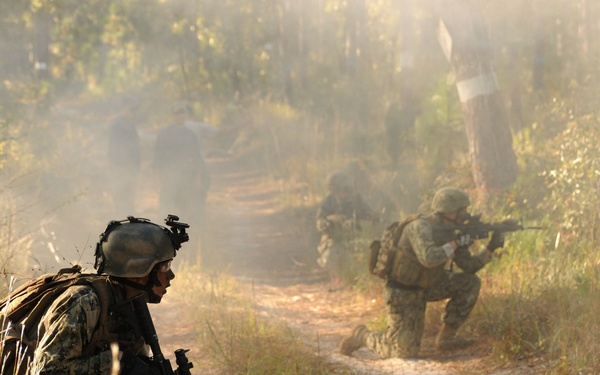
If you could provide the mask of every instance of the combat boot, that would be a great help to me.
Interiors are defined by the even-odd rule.
[[[350,336],[341,341],[340,348],[340,352],[344,355],[350,356],[353,352],[359,349],[365,345],[366,334],[367,335],[369,331],[365,325],[357,325],[353,330]]]
[[[444,323],[441,328],[436,338],[435,344],[437,349],[441,351],[461,349],[469,346],[473,344],[475,340],[470,340],[456,335],[457,329],[454,328]]]

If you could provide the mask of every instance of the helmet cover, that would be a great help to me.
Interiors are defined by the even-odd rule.
[[[176,247],[173,237],[169,229],[153,223],[145,219],[137,219],[129,216],[128,221],[111,221],[102,235],[96,247],[96,261],[94,266],[99,274],[104,273],[112,276],[130,278],[143,277],[149,274],[156,264],[173,259],[176,254]]]
[[[335,171],[330,173],[327,179],[327,184],[330,190],[334,191],[341,190],[351,190],[352,186],[351,180],[348,174],[342,171]]]
[[[462,209],[468,207],[470,204],[470,200],[468,194],[462,189],[455,187],[448,186],[440,189],[434,195],[431,206],[435,213],[448,213],[457,212]]]

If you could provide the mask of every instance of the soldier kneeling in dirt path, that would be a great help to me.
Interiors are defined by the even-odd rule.
[[[115,374],[157,374],[161,373],[150,359],[145,330],[150,330],[147,322],[141,322],[134,300],[142,298],[141,303],[160,303],[175,275],[171,268],[171,263],[182,243],[187,241],[186,224],[176,222],[177,217],[170,215],[166,222],[172,229],[152,223],[145,219],[130,217],[126,220],[109,222],[97,245],[95,266],[98,275],[77,273],[73,278],[86,279],[87,283],[69,284],[64,291],[56,295],[40,318],[37,329],[29,330],[25,342],[31,346],[22,351],[32,352],[31,374]],[[112,354],[111,349],[115,350],[115,343],[119,351]],[[25,373],[21,368],[17,374]]]
[[[342,354],[349,355],[364,346],[382,358],[416,358],[419,352],[424,328],[425,311],[427,302],[449,299],[442,317],[443,324],[436,339],[436,347],[440,350],[459,349],[469,345],[473,342],[456,335],[458,328],[466,321],[478,298],[481,282],[475,273],[491,261],[493,251],[504,246],[503,233],[494,232],[488,244],[478,255],[474,256],[468,251],[473,242],[468,234],[451,240],[447,238],[434,241],[433,232],[436,226],[463,224],[470,216],[466,210],[470,203],[468,194],[460,188],[446,187],[437,191],[432,202],[433,213],[426,216],[414,215],[402,230],[395,248],[395,260],[386,282],[384,293],[387,312],[387,329],[383,332],[372,332],[363,325],[356,326],[351,335],[341,342],[340,349]],[[463,272],[455,272],[444,267],[450,261],[457,265]]]
[[[317,248],[319,255],[317,262],[321,267],[327,269],[330,277],[330,286],[329,291],[335,291],[340,289],[342,272],[346,263],[351,258],[350,249],[346,248],[345,238],[352,236],[355,231],[361,230],[360,220],[376,219],[374,212],[363,196],[355,190],[348,174],[341,171],[334,171],[327,177],[327,183],[330,193],[323,201],[319,207],[316,216],[316,226],[321,235],[321,239]]]

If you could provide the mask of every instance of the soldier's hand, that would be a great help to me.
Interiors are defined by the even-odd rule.
[[[464,247],[464,246],[468,247],[472,245],[474,241],[472,240],[470,235],[468,234],[465,234],[461,235],[455,240],[458,247]]]
[[[446,255],[449,259],[453,258],[455,250],[455,246],[450,242],[447,243],[441,246],[442,250],[444,251]]]
[[[489,250],[485,248],[479,253],[479,257],[483,264],[486,264],[492,261],[493,253]]]
[[[337,214],[331,214],[326,217],[326,219],[332,222],[341,223],[343,223],[346,218],[345,215]]]
[[[502,232],[493,232],[492,236],[487,246],[487,249],[492,252],[504,246],[504,233]]]
[[[127,350],[122,353],[120,361],[120,374],[127,375],[161,375],[158,371],[150,366],[147,361],[142,358],[138,356],[132,351]]]

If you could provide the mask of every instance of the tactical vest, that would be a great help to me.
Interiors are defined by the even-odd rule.
[[[395,249],[395,256],[393,257],[389,275],[389,279],[406,286],[423,288],[425,289],[434,286],[440,279],[444,273],[444,264],[430,268],[425,267],[419,262],[411,244],[408,236],[405,231],[401,235]],[[427,221],[431,225],[436,221],[435,216],[420,217],[419,219]],[[435,245],[442,245],[437,243]]]

